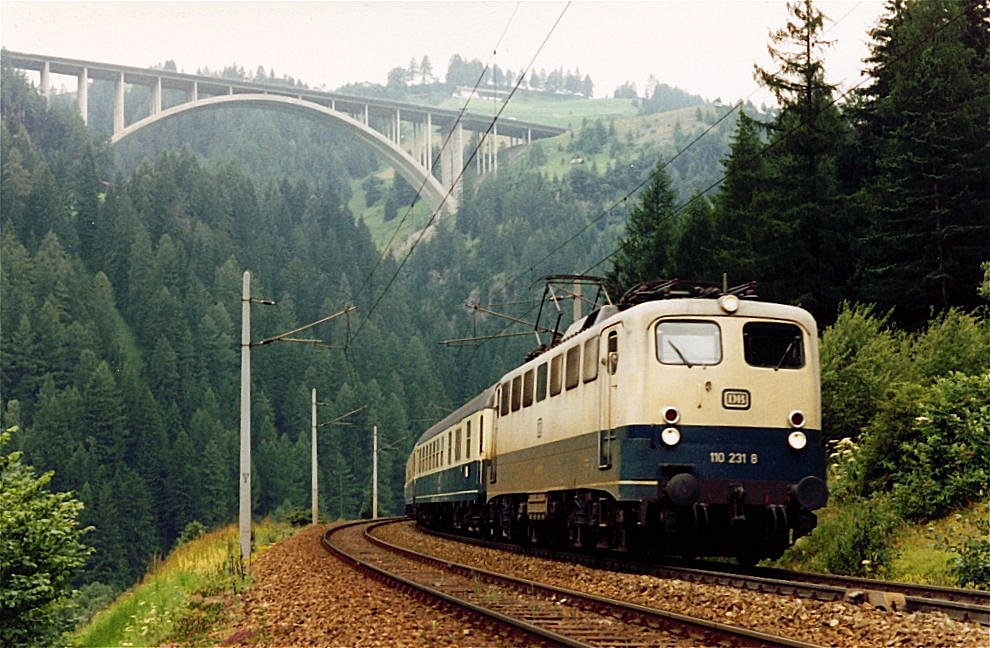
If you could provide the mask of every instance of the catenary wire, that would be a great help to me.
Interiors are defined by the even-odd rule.
[[[519,76],[515,84],[475,147],[472,150],[467,160],[447,191],[443,199],[419,233],[377,298],[372,304],[357,330],[351,338],[348,343],[358,336],[401,272],[405,264],[439,215],[453,190],[461,180],[465,172],[492,131],[506,108],[515,94],[539,55],[545,47],[570,5],[570,0],[565,5],[524,70]]]
[[[463,119],[464,115],[472,101],[476,96],[479,88],[491,66],[491,61],[485,65],[450,128],[447,132],[431,162],[431,168],[435,167],[442,158],[443,153],[446,149],[454,132]],[[363,283],[369,287],[374,275],[386,256],[390,251],[392,245],[422,194],[429,177],[424,177],[411,202],[406,208],[387,242],[383,247],[375,264]],[[517,2],[515,7],[500,36],[493,50],[493,55],[497,52],[514,19],[519,7]]]

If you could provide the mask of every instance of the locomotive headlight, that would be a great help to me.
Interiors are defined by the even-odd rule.
[[[803,428],[806,422],[806,418],[804,414],[800,410],[796,410],[791,412],[788,416],[788,421],[792,428]]]
[[[729,294],[731,295],[724,295],[719,298],[718,302],[720,306],[725,312],[730,314],[734,313],[738,310],[740,302],[738,296]]]
[[[681,439],[681,435],[678,429],[671,427],[667,427],[661,432],[660,437],[662,441],[665,445],[673,447],[679,443]]]
[[[801,450],[807,446],[807,438],[804,432],[796,430],[788,434],[788,443],[790,447],[796,450]]]

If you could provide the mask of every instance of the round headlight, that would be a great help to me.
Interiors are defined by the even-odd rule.
[[[788,421],[792,427],[797,428],[802,428],[806,422],[806,418],[804,414],[800,410],[796,410],[791,412],[788,416]]]
[[[681,435],[678,429],[671,427],[667,427],[662,431],[660,436],[663,443],[668,446],[674,446],[678,444],[681,439]]]
[[[679,420],[679,412],[676,407],[669,406],[662,409],[662,416],[664,421],[669,424],[676,424]]]
[[[731,295],[723,295],[718,301],[720,306],[725,312],[730,314],[734,313],[738,310],[740,302],[738,296],[729,294]]]
[[[798,431],[792,431],[788,436],[788,443],[790,447],[796,450],[800,450],[806,447],[807,443],[807,438],[804,432]]]

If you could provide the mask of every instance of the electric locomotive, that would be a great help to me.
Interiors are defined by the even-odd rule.
[[[425,525],[456,529],[514,541],[678,555],[732,556],[745,563],[779,555],[798,537],[811,531],[817,522],[813,512],[826,504],[825,454],[821,428],[817,326],[811,315],[799,307],[756,301],[752,283],[731,290],[674,280],[644,285],[580,318],[564,333],[467,404],[426,431],[417,442],[407,464],[405,495],[407,513]]]

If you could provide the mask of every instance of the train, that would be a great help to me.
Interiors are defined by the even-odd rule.
[[[404,488],[405,514],[424,526],[518,543],[686,557],[729,557],[745,565],[780,556],[788,546],[817,526],[815,511],[826,505],[825,448],[822,434],[817,322],[800,307],[759,300],[752,283],[737,287],[673,280],[647,283],[628,291],[616,304],[607,299],[481,393],[424,431],[407,459]]]

